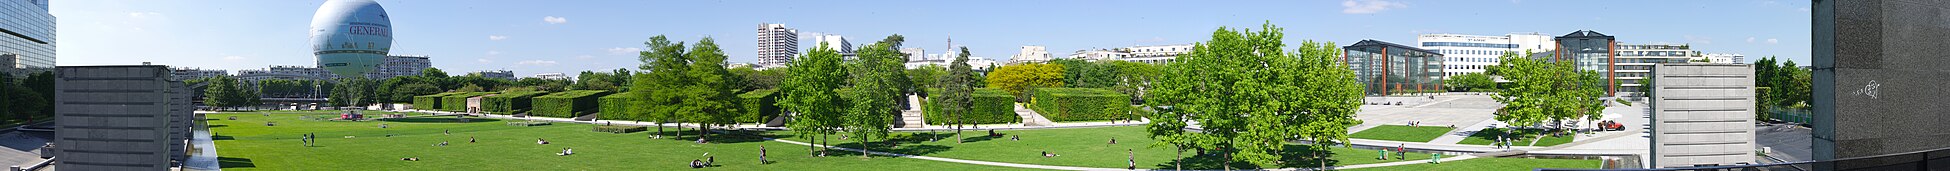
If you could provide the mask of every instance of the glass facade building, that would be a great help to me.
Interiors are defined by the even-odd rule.
[[[12,65],[8,66],[0,66],[1,70],[50,71],[55,65],[56,52],[55,17],[49,13],[48,0],[0,0],[0,34],[0,51],[0,57],[13,56],[13,59],[0,59],[6,61],[11,61]]]
[[[1356,73],[1357,79],[1365,85],[1367,95],[1389,95],[1441,91],[1443,68],[1443,54],[1419,48],[1375,40],[1363,40],[1352,45],[1343,47],[1344,51],[1342,61]]]
[[[1617,62],[1615,57],[1617,44],[1615,37],[1588,30],[1581,30],[1563,36],[1555,37],[1557,49],[1552,55],[1552,60],[1556,61],[1565,60],[1571,60],[1578,69],[1597,72],[1606,79],[1606,96],[1616,95],[1618,87],[1617,74],[1614,69]]]

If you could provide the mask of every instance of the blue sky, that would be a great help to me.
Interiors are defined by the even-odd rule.
[[[1558,36],[1577,30],[1597,30],[1631,44],[1661,43],[1688,44],[1707,53],[1740,53],[1752,61],[1764,56],[1779,56],[1807,66],[1810,50],[1808,1],[1731,0],[1727,1],[1546,1],[1522,0],[1448,1],[1369,0],[1273,1],[696,1],[379,0],[392,17],[395,39],[393,54],[431,55],[435,67],[454,73],[496,69],[514,70],[519,77],[541,73],[634,68],[637,64],[635,53],[649,36],[664,35],[690,43],[707,36],[715,38],[734,62],[755,62],[755,29],[760,22],[783,23],[805,34],[820,33],[844,35],[857,46],[897,33],[907,37],[907,47],[927,48],[928,53],[941,53],[950,34],[957,45],[969,46],[975,55],[1003,61],[1024,45],[1044,45],[1054,55],[1063,56],[1082,49],[1189,43],[1206,40],[1212,31],[1222,26],[1254,29],[1268,21],[1285,28],[1289,46],[1305,40],[1338,42],[1341,46],[1367,38],[1412,45],[1415,35],[1426,33],[1494,35],[1535,32]],[[311,18],[322,1],[239,0],[181,1],[64,0],[52,2],[52,12],[58,19],[58,65],[109,65],[148,62],[169,65],[234,70],[280,65],[316,65],[305,34]],[[802,36],[802,47],[812,48],[811,36]]]

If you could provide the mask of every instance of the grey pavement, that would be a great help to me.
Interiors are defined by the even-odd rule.
[[[1812,133],[1810,128],[1793,125],[1777,124],[1775,125],[1759,125],[1755,126],[1756,138],[1756,145],[1769,148],[1767,155],[1788,162],[1805,161],[1812,160],[1812,151],[1811,147]]]

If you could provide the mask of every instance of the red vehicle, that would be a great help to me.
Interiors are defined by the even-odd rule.
[[[1623,130],[1624,126],[1623,125],[1613,121],[1604,121],[1599,124],[1599,126],[1600,130],[1605,131],[1614,131]]]

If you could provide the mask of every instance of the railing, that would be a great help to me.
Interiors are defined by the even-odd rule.
[[[40,169],[50,165],[55,161],[57,157],[52,157],[25,168],[18,166],[11,166],[10,169],[12,171],[25,171],[40,170]]]
[[[1717,166],[1705,166],[1678,168],[1641,169],[1629,169],[1633,170],[1805,170],[1842,170],[1846,171],[1855,170],[1945,170],[1942,168],[1950,168],[1950,147],[1937,149],[1871,156],[1848,158],[1824,161],[1806,161],[1762,164]],[[1606,169],[1534,169],[1540,171],[1575,171],[1604,170]]]

